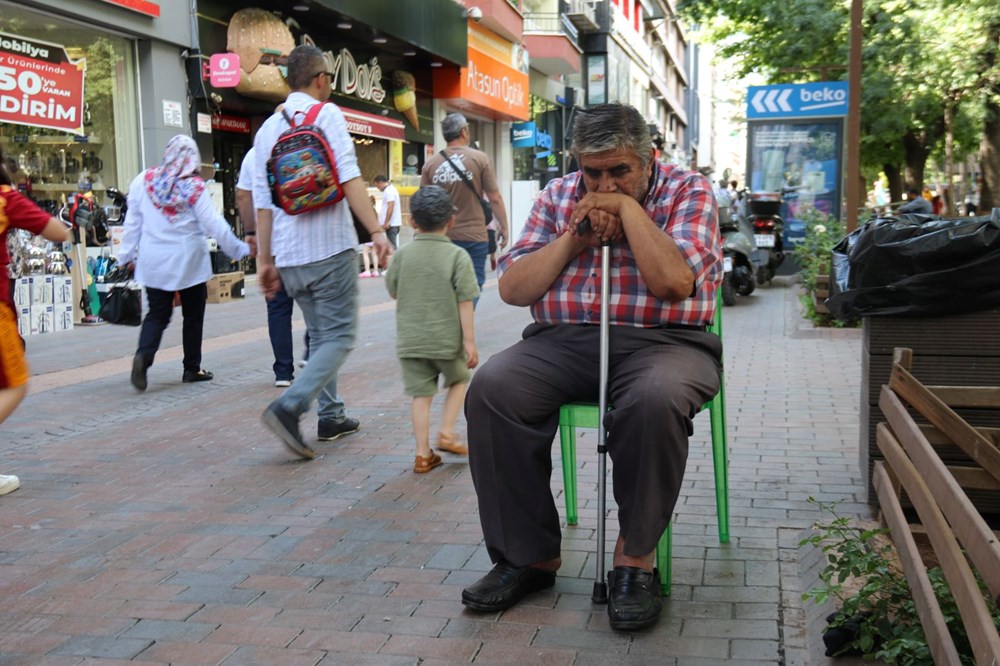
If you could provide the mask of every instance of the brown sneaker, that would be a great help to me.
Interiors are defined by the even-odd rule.
[[[438,450],[460,455],[468,455],[468,447],[460,441],[456,435],[447,435],[441,432],[438,436],[436,447]]]
[[[436,454],[432,453],[429,457],[415,456],[415,460],[413,470],[416,473],[426,473],[443,464],[442,458]]]

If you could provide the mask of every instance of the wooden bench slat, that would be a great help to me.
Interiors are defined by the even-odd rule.
[[[994,599],[1000,598],[1000,543],[955,479],[946,469],[909,414],[898,396],[886,386],[882,387],[879,404],[890,425],[909,457],[917,467],[945,513],[957,537],[965,547],[973,563],[982,576]],[[876,430],[886,429],[885,424],[879,424]],[[894,473],[898,469],[893,465]]]
[[[889,386],[894,392],[950,438],[956,445],[997,479],[1000,480],[1000,451],[990,442],[919,382],[900,363],[894,363]],[[899,432],[894,425],[892,430]]]
[[[945,445],[956,446],[950,438],[934,426],[927,424],[919,424],[919,427],[931,444],[936,447]],[[1000,447],[1000,428],[990,427],[975,427],[976,431],[989,441],[995,446]]]
[[[912,592],[915,606],[935,664],[960,664],[960,659],[938,603],[928,576],[926,566],[921,558],[917,545],[912,535],[888,474],[884,462],[877,461],[873,470],[873,484],[879,499],[883,518],[887,524]]]
[[[1000,408],[1000,387],[980,387],[938,386],[928,385],[924,387],[950,407],[967,408]]]
[[[956,539],[935,497],[942,497],[934,493],[922,476],[927,470],[919,470],[903,451],[902,445],[884,423],[877,427],[877,444],[894,472],[900,480],[923,523],[957,605],[973,649],[977,664],[994,664],[1000,661],[1000,638],[974,576]],[[945,473],[942,462],[938,461],[941,473]]]

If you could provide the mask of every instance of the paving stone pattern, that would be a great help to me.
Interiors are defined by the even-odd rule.
[[[0,500],[0,666],[94,664],[492,664],[822,664],[815,610],[799,600],[816,568],[797,543],[820,514],[808,497],[843,501],[841,512],[868,514],[857,462],[861,338],[857,331],[813,330],[799,318],[796,284],[778,281],[724,311],[732,543],[718,543],[708,416],[699,415],[675,523],[673,593],[656,628],[631,635],[611,632],[604,607],[592,605],[597,485],[596,432],[578,431],[580,523],[564,530],[563,565],[555,586],[506,612],[482,615],[464,610],[460,590],[492,567],[481,541],[475,496],[465,459],[446,454],[446,464],[426,476],[411,473],[414,443],[394,349],[394,310],[379,279],[361,280],[362,312],[359,340],[341,375],[340,390],[363,429],[334,443],[317,443],[317,460],[298,461],[259,423],[260,412],[275,395],[264,304],[251,279],[244,301],[208,306],[204,366],[217,374],[211,383],[181,384],[179,310],[142,395],[131,388],[127,376],[139,329],[103,326],[28,338],[33,393],[0,429],[0,472],[20,475],[23,488]],[[512,343],[529,320],[527,310],[503,305],[491,280],[475,314],[481,359]],[[553,491],[562,503],[562,483],[556,443]],[[616,536],[614,506],[610,506],[608,549]],[[307,438],[315,437],[315,415],[302,422]]]

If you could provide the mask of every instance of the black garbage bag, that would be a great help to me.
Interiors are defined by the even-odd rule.
[[[861,234],[865,233],[872,222],[868,222],[851,232],[837,243],[831,251],[829,273],[829,298],[849,290],[850,266],[850,253]]]
[[[839,244],[840,254],[846,254],[849,266],[845,291],[838,287],[825,304],[836,317],[847,320],[867,316],[930,316],[966,312],[1000,306],[1000,211],[995,208],[990,216],[926,220],[926,216],[905,216],[873,220],[854,233]],[[838,261],[836,248],[830,261],[832,265]],[[843,265],[836,281],[843,283]]]

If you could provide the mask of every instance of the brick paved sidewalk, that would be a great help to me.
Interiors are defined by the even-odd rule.
[[[330,445],[319,443],[320,457],[308,463],[295,460],[259,423],[259,413],[279,390],[273,388],[263,306],[251,284],[246,302],[209,306],[204,365],[217,374],[212,383],[180,383],[179,320],[169,330],[145,395],[131,389],[127,373],[138,330],[102,326],[28,340],[34,370],[33,393],[0,431],[0,472],[19,474],[23,488],[0,499],[0,664],[360,664],[507,663],[820,664],[812,610],[799,602],[808,563],[796,546],[805,529],[819,517],[808,496],[844,501],[843,511],[867,512],[857,464],[860,337],[857,331],[811,331],[799,321],[795,286],[778,283],[724,311],[731,471],[732,544],[718,544],[707,415],[699,416],[674,532],[674,590],[655,629],[630,635],[610,631],[604,608],[591,605],[596,493],[595,435],[582,430],[580,446],[581,525],[564,530],[564,564],[555,587],[508,611],[484,616],[463,610],[459,591],[489,569],[466,462],[458,457],[428,475],[412,475],[413,440],[393,346],[394,317],[380,280],[365,280],[360,341],[343,371],[341,388],[351,414],[363,420],[362,431]],[[513,342],[528,319],[527,311],[504,306],[489,286],[476,314],[482,359]],[[562,481],[557,460],[552,486],[561,503]],[[305,419],[303,433],[315,433],[315,416]]]

